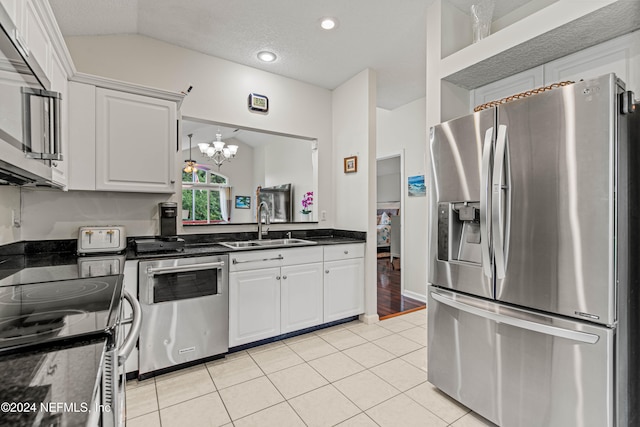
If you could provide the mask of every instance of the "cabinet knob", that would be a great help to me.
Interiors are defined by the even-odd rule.
[[[349,253],[348,250],[345,250],[344,253],[345,255]]]
[[[328,274],[329,274],[329,270],[325,270],[325,273]]]
[[[280,280],[282,278],[280,276],[276,276],[276,280]]]
[[[285,275],[281,277],[284,279],[287,279],[287,276]]]

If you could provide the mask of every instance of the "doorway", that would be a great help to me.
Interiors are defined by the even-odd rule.
[[[376,213],[377,223],[376,227],[377,261],[377,312],[380,319],[391,317],[400,313],[425,307],[422,302],[403,296],[404,286],[404,278],[402,272],[404,237],[404,218],[403,183],[405,179],[404,174],[404,152],[377,158],[377,186]]]

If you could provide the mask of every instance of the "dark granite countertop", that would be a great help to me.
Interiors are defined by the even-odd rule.
[[[155,259],[159,258],[184,257],[225,254],[238,252],[238,250],[229,248],[220,244],[220,242],[256,240],[258,235],[254,232],[244,232],[239,233],[225,233],[184,235],[178,236],[186,241],[183,250],[179,251],[160,253],[161,252],[140,254],[135,252],[133,241],[135,237],[130,237],[127,252],[127,259]],[[291,237],[301,239],[313,241],[320,245],[329,245],[355,243],[364,243],[366,239],[366,233],[341,230],[325,229],[316,229],[314,230],[291,230]],[[265,240],[287,238],[287,231],[273,231],[264,237]],[[275,249],[275,247],[266,246],[262,247],[252,247],[251,250],[262,250]],[[309,246],[311,245],[296,245],[291,248]]]
[[[90,259],[95,256],[77,256],[76,251],[76,239],[66,240],[26,241],[0,246],[0,285],[2,280],[19,272],[25,268],[70,266],[79,265],[79,260]],[[128,245],[126,251],[121,255],[127,259],[151,259],[177,257],[187,257],[209,255],[217,255],[238,252],[236,250],[220,245],[220,242],[253,240],[257,238],[257,232],[238,232],[230,233],[190,234],[178,236],[185,240],[184,250],[172,252],[136,254],[134,242],[136,238],[151,238],[155,236],[128,237]],[[291,230],[291,237],[314,241],[321,245],[329,245],[355,243],[364,243],[366,239],[366,232],[329,229],[311,229],[309,230]],[[287,237],[287,231],[271,231],[264,239],[278,239]],[[252,250],[268,250],[267,246],[252,248]],[[305,247],[302,245],[294,247]]]
[[[93,410],[93,399],[101,378],[102,360],[106,345],[106,337],[77,343],[73,346],[57,346],[0,357],[0,400],[9,410],[3,410],[0,418],[2,426],[46,426],[50,425],[85,426],[90,415],[89,409]]]

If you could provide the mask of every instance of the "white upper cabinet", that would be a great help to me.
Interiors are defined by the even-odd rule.
[[[157,193],[174,193],[177,167],[175,159],[178,141],[177,130],[177,102],[148,96],[99,87],[89,84],[70,82],[69,103],[70,137],[69,190],[94,190]]]
[[[593,78],[610,73],[614,73],[626,83],[627,90],[640,92],[640,30],[630,34],[619,37],[545,64],[478,88],[472,91],[471,97],[472,103],[471,108],[487,102],[496,100],[532,89],[565,81],[578,81]]]
[[[583,57],[583,52],[597,45],[603,45],[617,38],[623,38],[640,29],[640,2],[623,0],[533,0],[519,3],[518,7],[492,21],[490,35],[474,43],[472,35],[473,20],[470,11],[459,8],[460,2],[452,0],[434,0],[427,9],[427,127],[469,113],[475,105],[562,80],[577,80],[615,71],[626,82],[628,89],[634,90],[638,85],[638,55],[638,44],[623,53],[615,47],[597,59]],[[497,0],[505,6],[509,0]],[[544,79],[540,85],[540,72]]]
[[[29,0],[25,2],[24,9],[24,26],[22,27],[21,36],[24,37],[29,54],[33,56],[49,79],[51,79],[51,67],[52,63],[51,52],[51,42],[41,18],[35,8],[34,2]]]
[[[175,155],[178,143],[177,130],[177,114],[175,102],[101,88],[96,89],[96,190],[171,193],[175,192]]]
[[[576,81],[593,78],[608,73],[614,73],[627,84],[627,89],[636,91],[640,91],[640,35],[640,31],[631,33],[556,60],[544,65],[545,84],[562,81],[571,80]]]
[[[68,160],[67,162],[69,148],[68,141],[69,136],[68,115],[68,77],[62,62],[57,55],[52,55],[51,74],[51,89],[61,94],[61,106],[59,126],[60,126],[62,161],[51,161],[52,173],[52,177],[53,181],[62,186],[66,186],[68,182]]]

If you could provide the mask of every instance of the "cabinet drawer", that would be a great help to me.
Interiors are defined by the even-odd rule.
[[[286,251],[280,250],[256,250],[258,251],[238,252],[233,252],[229,254],[229,272],[261,269],[275,267],[280,267]]]
[[[344,244],[328,246],[324,246],[324,261],[332,261],[346,259],[356,258],[360,258],[364,257],[364,243],[357,243],[355,244]]]
[[[321,262],[323,258],[322,247],[302,247],[300,248],[290,248],[267,250],[260,250],[244,252],[234,252],[229,254],[229,271],[242,271],[284,266]]]
[[[322,247],[318,246],[311,247],[304,247],[292,249],[288,249],[283,252],[284,259],[282,263],[283,266],[303,264],[314,263],[323,261],[323,252]]]

